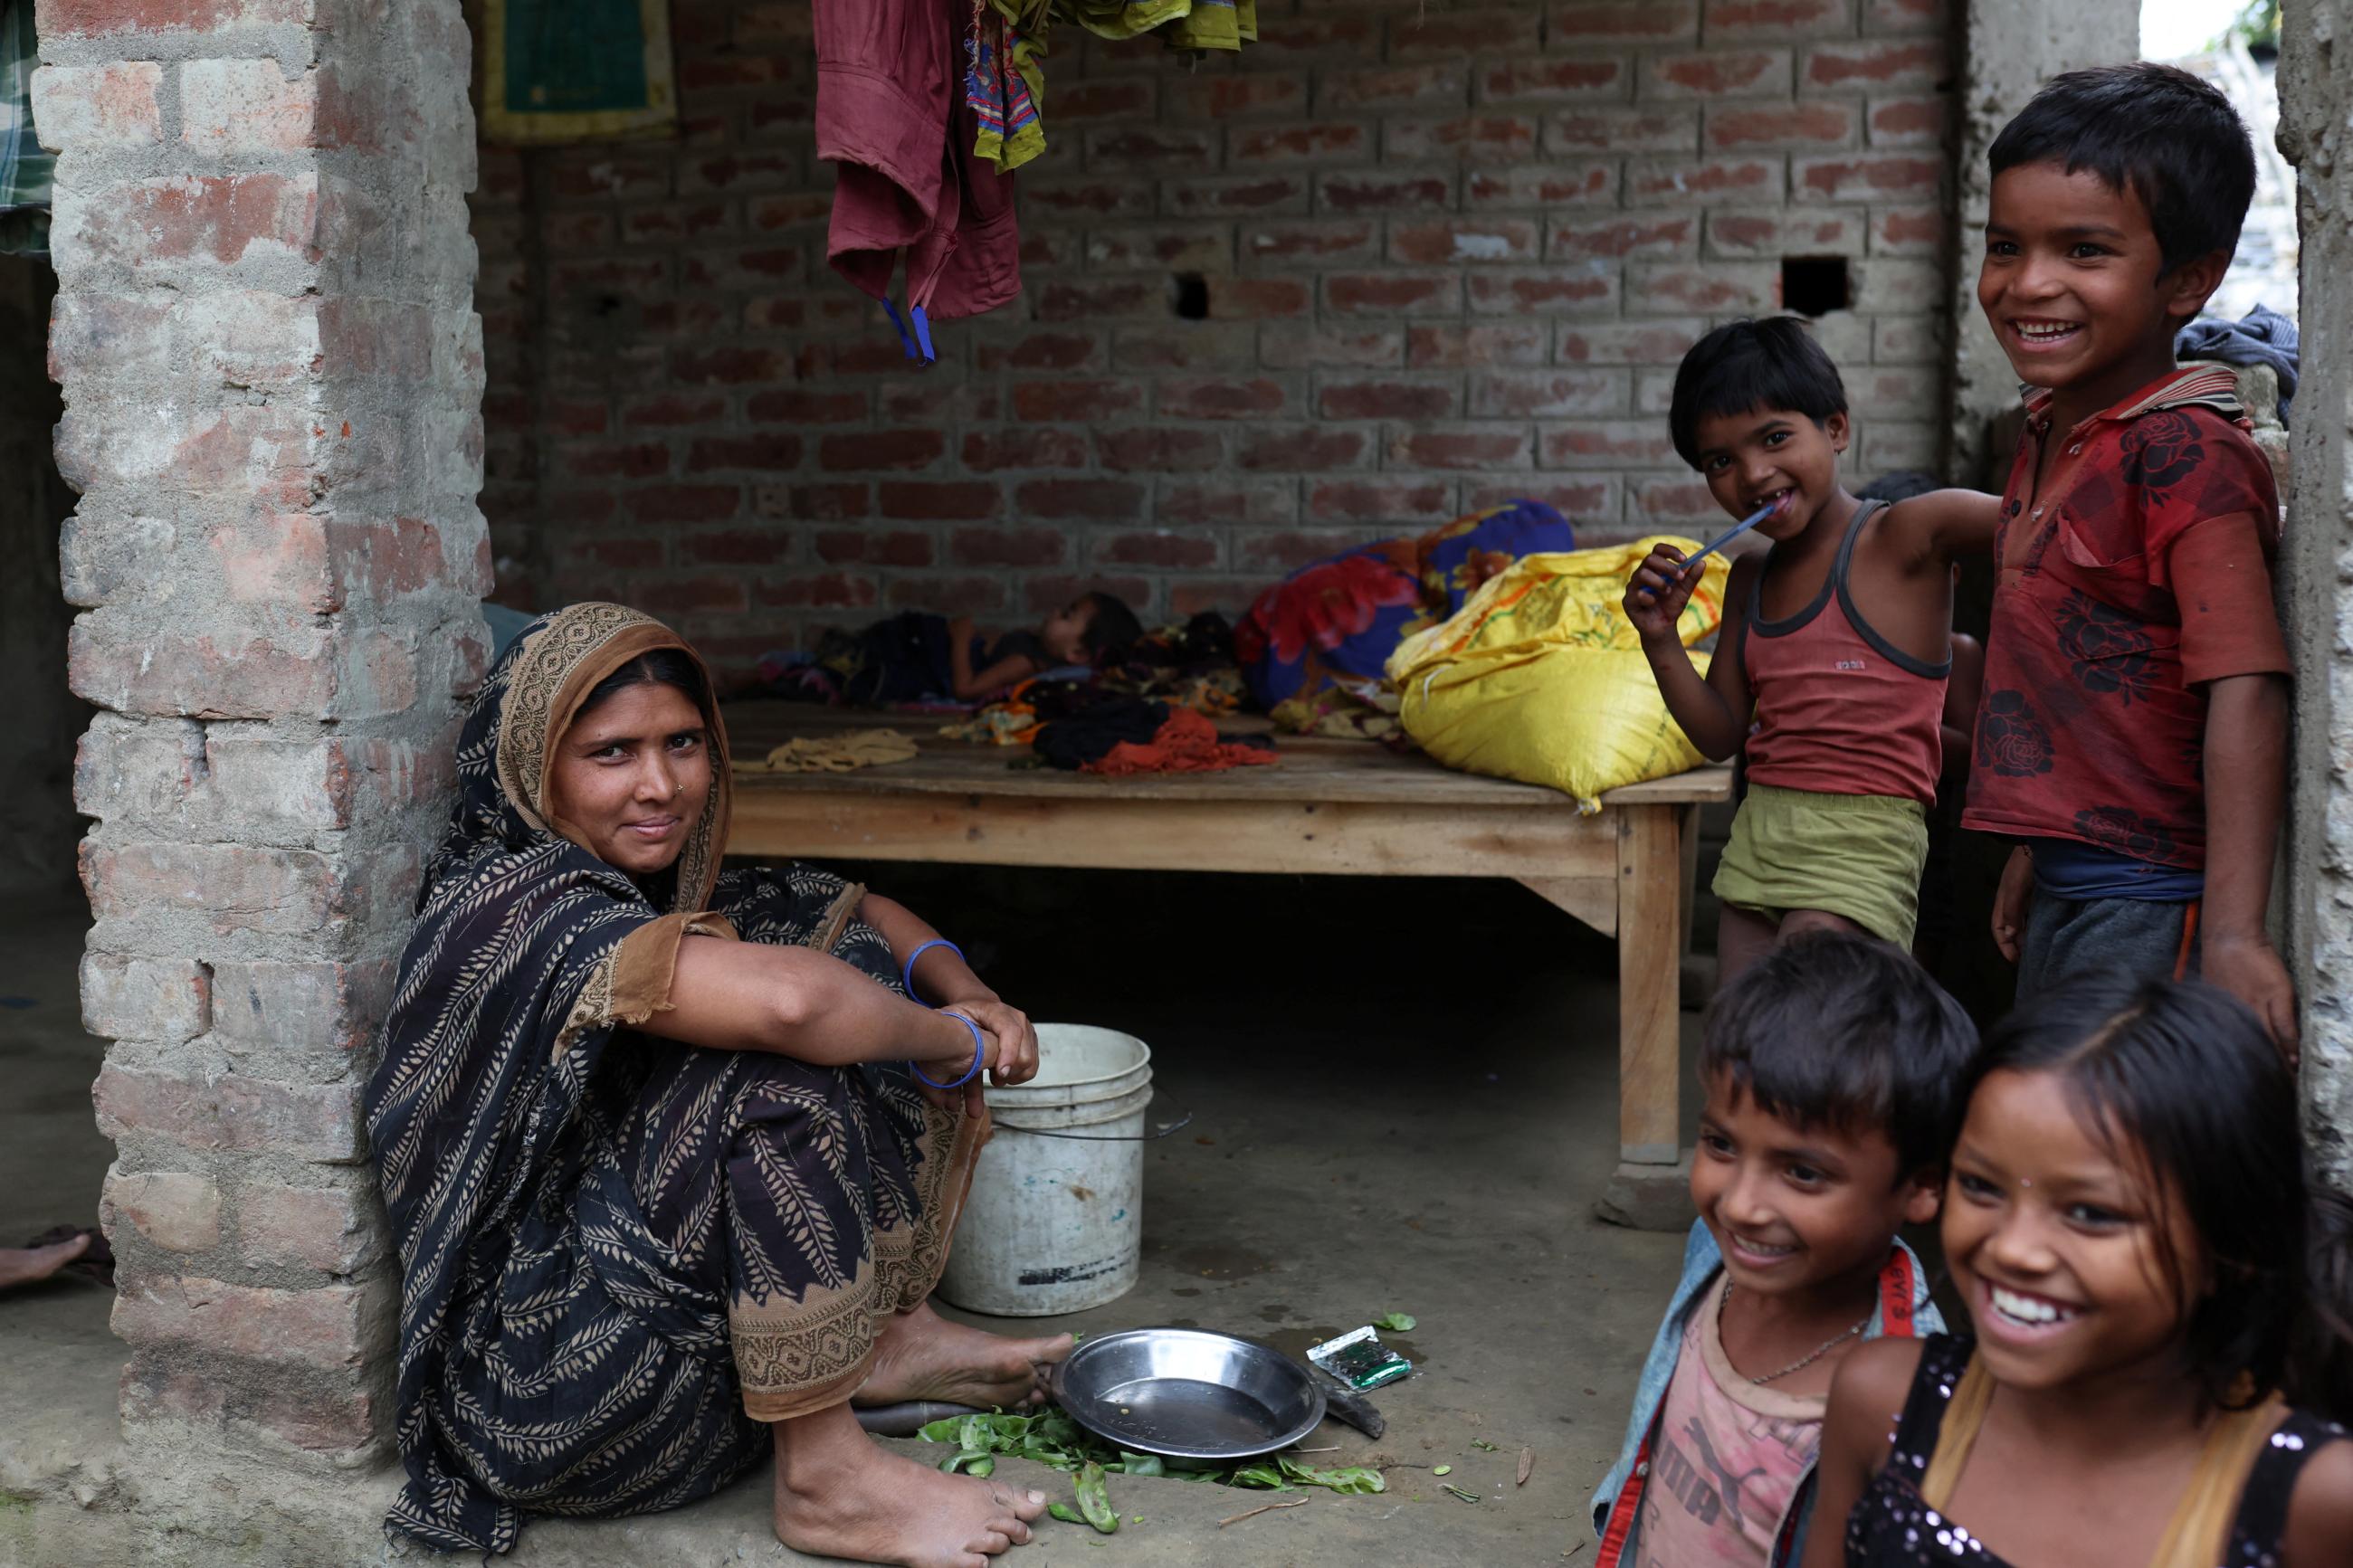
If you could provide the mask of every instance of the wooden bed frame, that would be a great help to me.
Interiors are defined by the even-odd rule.
[[[1690,1217],[1680,1149],[1680,966],[1686,942],[1699,805],[1731,798],[1731,770],[1721,765],[1610,793],[1589,817],[1556,790],[1462,773],[1365,742],[1282,737],[1281,766],[1122,778],[1007,765],[1020,752],[937,739],[937,720],[750,701],[725,711],[734,755],[754,760],[793,737],[887,725],[919,742],[922,754],[906,763],[842,773],[737,774],[728,853],[759,858],[848,858],[1045,867],[1383,876],[1489,876],[1514,879],[1620,945],[1620,1167],[1598,1208],[1620,1223],[1681,1229]]]

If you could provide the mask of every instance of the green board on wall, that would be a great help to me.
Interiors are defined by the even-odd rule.
[[[498,143],[543,143],[665,135],[675,128],[676,106],[666,0],[484,0],[485,39],[484,130],[486,139]]]

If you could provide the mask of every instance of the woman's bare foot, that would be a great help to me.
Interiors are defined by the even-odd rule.
[[[0,1248],[0,1291],[49,1279],[89,1249],[92,1237],[87,1230],[59,1243],[34,1248]]]
[[[977,1406],[1012,1409],[1042,1403],[1051,1366],[1069,1356],[1073,1343],[1067,1334],[1047,1339],[1014,1340],[944,1320],[926,1303],[895,1318],[881,1332],[870,1377],[854,1396],[855,1404],[871,1406],[918,1399]]]
[[[986,1568],[987,1559],[1031,1539],[1029,1525],[1046,1509],[1045,1494],[997,1480],[948,1475],[889,1452],[865,1436],[847,1405],[776,1425],[774,1530],[779,1541],[798,1552],[910,1568]]]

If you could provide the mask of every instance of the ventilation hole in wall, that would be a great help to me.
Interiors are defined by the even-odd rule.
[[[1781,294],[1784,310],[1811,319],[1848,308],[1852,299],[1847,259],[1831,256],[1828,258],[1785,258],[1781,264]]]
[[[1173,312],[1178,318],[1187,320],[1206,320],[1209,313],[1209,297],[1206,279],[1200,274],[1172,274],[1170,293]]]

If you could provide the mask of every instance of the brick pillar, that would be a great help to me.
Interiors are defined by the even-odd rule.
[[[80,748],[76,798],[95,822],[80,851],[95,922],[82,974],[87,1027],[113,1041],[95,1090],[100,1126],[119,1145],[103,1206],[120,1265],[114,1327],[132,1351],[121,1401],[127,1435],[197,1465],[237,1453],[328,1467],[367,1463],[388,1452],[387,1394],[397,1285],[365,1159],[358,1099],[448,762],[459,697],[479,679],[486,642],[474,605],[490,584],[479,490],[480,354],[465,201],[475,170],[468,34],[455,0],[41,0],[36,119],[58,162],[52,373],[65,393],[57,458],[81,499],[63,542],[73,690],[100,709]]]
[[[2334,53],[2332,39],[2353,24],[2348,0],[2287,0],[2282,28],[2280,145],[2295,165],[2301,247],[2298,310],[2305,345],[2291,444],[2293,458],[2281,568],[2283,613],[2297,664],[2291,808],[2285,855],[2285,948],[2304,1004],[2304,1079],[2310,1128],[2320,1157],[2341,1184],[2353,1184],[2353,581],[2344,564],[2353,545],[2353,468],[2348,462],[2348,436],[2353,436],[2353,384],[2346,351],[2353,340],[2353,170],[2346,164],[2348,114],[2353,112],[2353,58]]]

